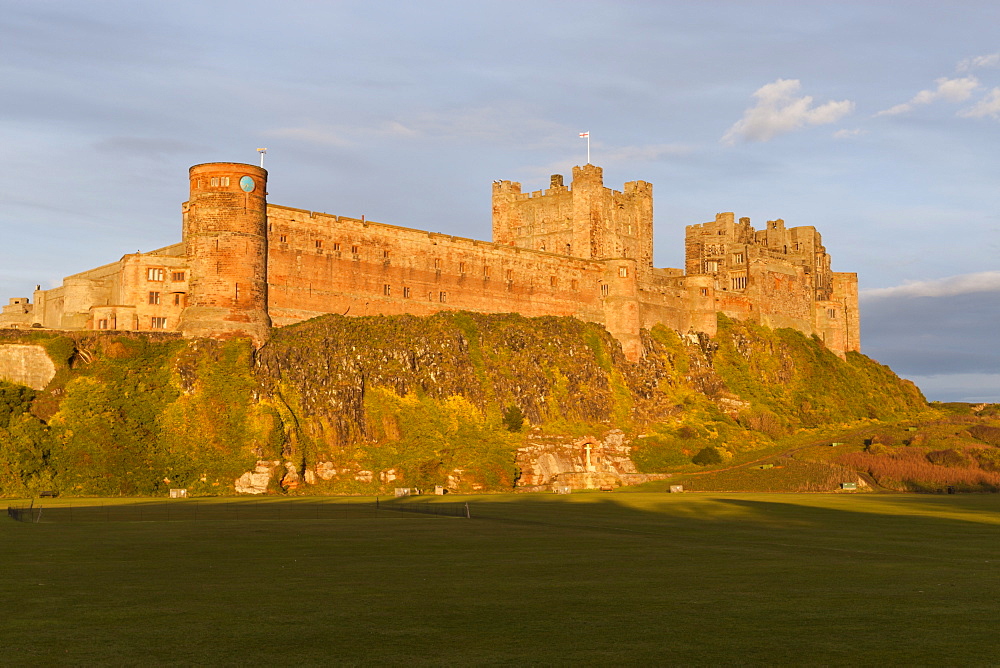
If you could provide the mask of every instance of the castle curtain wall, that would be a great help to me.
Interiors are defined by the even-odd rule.
[[[275,325],[283,325],[330,312],[353,315],[402,314],[424,315],[443,310],[467,310],[483,312],[516,312],[527,316],[566,315],[604,324],[601,284],[605,273],[603,263],[518,248],[273,205],[268,206],[270,244],[268,263],[269,313]]]
[[[604,325],[622,344],[624,352],[633,360],[642,354],[640,331],[661,324],[682,333],[716,333],[717,313],[817,335],[837,354],[859,349],[857,274],[830,271],[830,258],[815,227],[786,228],[780,218],[755,231],[748,219],[721,212],[712,222],[686,227],[684,270],[652,267],[652,185],[643,181],[626,182],[622,191],[605,188],[602,169],[590,164],[574,168],[570,187],[554,174],[549,189],[522,194],[520,183],[499,180],[493,184],[493,243],[267,204],[265,169],[240,163],[207,163],[190,168],[190,199],[183,207],[183,242],[156,251],[125,255],[120,261],[65,278],[62,288],[35,291],[33,305],[16,298],[0,315],[0,326],[40,325],[61,329],[178,330],[189,336],[251,335],[260,344],[271,328],[329,313],[356,315],[430,314],[444,310],[515,312],[528,316],[572,316]]]

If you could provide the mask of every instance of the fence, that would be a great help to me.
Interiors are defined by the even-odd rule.
[[[233,520],[361,520],[414,518],[414,515],[430,515],[467,518],[472,517],[467,503],[443,503],[404,501],[349,501],[277,500],[244,498],[232,501],[212,498],[145,501],[129,501],[106,503],[98,501],[62,499],[54,505],[45,505],[44,512],[44,523]],[[8,516],[18,521],[37,523],[42,520],[42,506],[32,502],[30,506],[8,506]]]
[[[426,514],[467,518],[471,518],[469,504],[460,502],[448,503],[418,502],[411,500],[407,501],[391,501],[381,504],[380,509],[385,510],[391,510],[408,513]]]
[[[37,523],[41,520],[42,506],[35,507],[33,500],[30,506],[23,506],[19,507],[9,506],[7,510],[8,516],[16,521],[32,523]]]

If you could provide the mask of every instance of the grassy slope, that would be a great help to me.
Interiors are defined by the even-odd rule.
[[[7,575],[0,599],[5,618],[4,662],[13,665],[244,665],[248,662],[299,665],[533,665],[738,664],[986,665],[1000,652],[993,615],[1000,587],[995,539],[1000,523],[1000,497],[994,495],[930,496],[574,494],[569,495],[470,497],[473,520],[394,514],[371,520],[216,521],[28,524],[0,521],[0,566]]]

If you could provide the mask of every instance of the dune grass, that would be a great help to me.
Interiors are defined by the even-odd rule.
[[[153,514],[162,501],[48,500],[40,524],[0,521],[4,665],[395,665],[507,665],[932,664],[986,665],[1000,655],[994,615],[1000,587],[1000,495],[597,494],[568,495],[500,495],[444,499],[470,503],[472,520],[382,511],[365,513],[356,498],[353,516],[344,499],[296,500],[204,499],[177,501],[170,520]],[[146,503],[141,519],[113,518],[106,505],[122,505],[132,512]],[[72,503],[77,514],[72,520],[54,510]],[[197,503],[198,517],[182,514]]]

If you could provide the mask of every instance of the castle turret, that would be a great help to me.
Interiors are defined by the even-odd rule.
[[[236,163],[206,163],[190,168],[190,199],[184,206],[184,223],[183,236],[190,267],[190,279],[187,306],[182,313],[179,328],[187,337],[240,335],[252,337],[258,345],[268,337],[271,324],[267,311],[267,257],[266,170],[253,165]]]

